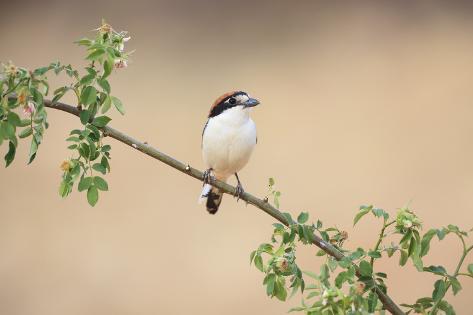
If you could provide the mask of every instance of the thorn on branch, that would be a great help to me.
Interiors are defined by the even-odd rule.
[[[188,163],[185,168],[185,169],[188,173],[191,169],[190,165]]]
[[[137,149],[137,145],[134,143],[132,143],[131,146],[136,149]]]

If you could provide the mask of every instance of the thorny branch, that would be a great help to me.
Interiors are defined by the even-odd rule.
[[[106,126],[101,129],[107,137],[108,136],[130,146],[135,149],[160,161],[184,173],[201,181],[203,180],[203,172],[179,161],[163,153],[146,143],[137,140],[111,127]],[[249,193],[245,192],[239,198],[265,212],[286,226],[296,223],[294,222],[289,222],[282,212],[271,205],[266,201],[258,198]],[[329,255],[339,260],[343,259],[344,255],[335,247],[318,236],[312,233],[312,243],[324,251]],[[377,287],[373,287],[373,291],[377,294],[383,305],[391,314],[400,315],[405,314],[391,298]],[[49,100],[44,100],[44,105],[47,107],[67,112],[79,117],[80,110],[76,107],[59,102],[53,103]],[[230,195],[235,195],[236,187],[221,181],[212,179],[210,183],[213,186]],[[357,266],[357,275],[359,275],[359,271]]]

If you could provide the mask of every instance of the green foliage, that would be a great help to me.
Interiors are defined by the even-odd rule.
[[[18,144],[18,139],[30,139],[30,146],[28,163],[32,162],[36,157],[45,132],[48,127],[47,115],[44,98],[49,95],[49,86],[47,74],[51,72],[57,75],[64,73],[72,82],[60,87],[53,91],[52,103],[56,103],[69,91],[74,92],[80,112],[79,117],[84,128],[72,130],[66,141],[70,142],[69,148],[72,152],[71,158],[60,164],[63,171],[62,180],[59,187],[59,193],[63,198],[71,193],[74,183],[79,182],[78,191],[87,191],[87,199],[90,205],[94,206],[98,201],[99,191],[108,191],[108,185],[105,179],[94,174],[95,171],[105,176],[110,170],[110,145],[104,145],[102,129],[112,120],[106,116],[97,116],[98,112],[104,113],[108,111],[113,103],[118,112],[124,114],[124,107],[122,103],[117,97],[110,94],[112,89],[108,78],[114,70],[126,67],[130,53],[124,53],[124,43],[129,40],[126,32],[117,32],[109,25],[103,21],[101,26],[96,29],[98,35],[93,39],[84,38],[76,42],[78,45],[86,47],[87,51],[86,59],[88,63],[84,75],[70,65],[63,65],[59,62],[54,62],[47,66],[30,71],[16,66],[10,62],[2,66],[0,73],[0,146],[3,142],[8,143],[8,150],[4,158],[7,167],[13,162]],[[25,118],[21,119],[18,113],[20,110]]]
[[[251,254],[251,260],[259,270],[265,274],[263,283],[269,296],[284,300],[287,296],[284,292],[292,289],[291,297],[298,290],[305,294],[301,305],[290,309],[290,312],[304,312],[311,315],[320,314],[384,314],[383,306],[374,290],[387,291],[386,280],[389,275],[376,269],[375,263],[380,258],[390,259],[399,251],[399,266],[404,266],[410,259],[418,271],[431,273],[439,277],[435,282],[431,296],[418,299],[414,304],[402,304],[408,314],[412,312],[427,314],[455,314],[454,309],[444,298],[450,287],[455,296],[462,288],[459,278],[460,275],[473,277],[473,264],[468,265],[465,272],[460,272],[464,258],[473,247],[467,248],[463,238],[469,234],[453,225],[438,229],[430,229],[420,237],[421,221],[414,212],[406,207],[400,209],[394,219],[390,220],[390,214],[383,210],[370,205],[361,207],[353,220],[355,225],[370,212],[374,218],[382,220],[382,225],[375,246],[368,249],[358,248],[354,250],[343,248],[344,241],[348,238],[347,232],[331,227],[325,228],[320,220],[308,225],[309,216],[308,212],[301,212],[295,222],[288,213],[283,214],[290,223],[288,227],[278,223],[273,224],[274,228],[270,243],[263,244]],[[455,272],[449,272],[442,265],[423,267],[422,258],[428,254],[432,240],[435,236],[442,241],[449,233],[459,237],[463,245],[463,255]],[[296,249],[299,244],[311,244],[317,235],[326,242],[324,246],[333,246],[343,253],[345,257],[338,261],[327,254],[327,250],[320,249],[315,256],[325,256],[325,260],[318,273],[307,271],[300,272],[300,268],[296,263]],[[272,189],[274,180],[270,179],[269,184]],[[385,239],[389,237],[393,239],[389,242]]]

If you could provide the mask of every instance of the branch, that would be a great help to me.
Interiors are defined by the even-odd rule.
[[[137,140],[111,127],[106,126],[102,128],[105,136],[108,136],[128,145],[133,148],[162,162],[165,164],[201,181],[203,181],[203,172],[179,161],[159,151],[146,143]],[[289,222],[283,213],[265,201],[256,197],[249,193],[245,192],[239,198],[265,212],[286,226],[296,223],[294,222]],[[345,257],[338,249],[315,234],[312,234],[312,243],[334,258],[340,260]],[[404,315],[404,313],[390,297],[377,287],[373,287],[373,291],[377,294],[385,309],[395,315]],[[47,107],[67,112],[79,117],[80,110],[76,107],[59,102],[53,103],[49,100],[44,100],[44,105]],[[236,191],[235,187],[221,181],[212,179],[210,183],[213,186],[230,195],[234,196]],[[357,276],[360,276],[358,267],[356,266]]]

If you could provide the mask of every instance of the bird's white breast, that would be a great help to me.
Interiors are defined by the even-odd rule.
[[[256,143],[256,126],[249,116],[250,109],[238,106],[226,110],[219,115],[209,118],[208,122],[203,134],[202,146],[203,158],[208,167],[213,169],[216,177],[219,179],[224,180],[235,173],[239,171],[247,164]]]

